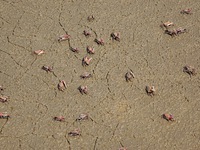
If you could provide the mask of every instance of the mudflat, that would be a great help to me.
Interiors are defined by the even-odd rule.
[[[0,112],[7,112],[10,118],[0,118],[0,138],[1,148],[5,150],[21,149],[28,150],[34,149],[39,150],[49,149],[56,150],[98,150],[103,149],[116,150],[122,147],[132,150],[198,150],[200,146],[200,45],[200,0],[191,1],[171,0],[148,0],[144,1],[136,0],[51,0],[0,0],[0,7],[0,84],[2,88],[0,92],[1,96],[8,96],[8,102],[0,103]],[[171,29],[182,27],[187,32],[171,38],[159,25],[170,20],[174,25]],[[192,76],[183,72],[184,65],[192,65],[196,70],[196,75]],[[149,96],[144,89],[149,85],[155,86],[155,95]],[[162,118],[163,113],[173,114],[175,121],[168,121]],[[131,81],[127,82],[124,75],[131,70],[135,76]],[[71,35],[69,40],[58,42],[58,37],[65,34]],[[113,40],[110,35],[114,32],[120,32],[120,41]],[[88,65],[82,66],[82,59],[86,56],[92,59]],[[79,77],[86,71],[93,76],[84,80]],[[73,136],[67,134],[78,128],[81,135]],[[95,49],[95,54],[87,54],[87,45]],[[80,114],[86,114],[90,117],[85,120],[77,120]],[[180,14],[181,10],[191,8],[192,14]],[[66,81],[66,86],[62,83],[63,92],[57,88],[60,81]],[[102,38],[105,45],[99,45],[93,40]],[[78,88],[87,86],[87,92],[81,94]],[[45,53],[38,56],[32,52],[42,49]],[[90,37],[85,37],[84,30],[91,33]],[[70,48],[77,48],[79,53],[73,52]],[[50,70],[45,71],[43,66],[49,66]],[[88,20],[88,16],[93,16],[94,20]],[[53,118],[60,116],[64,118],[60,120]]]

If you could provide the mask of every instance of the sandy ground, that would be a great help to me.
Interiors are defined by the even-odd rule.
[[[0,94],[9,96],[8,103],[0,103],[0,112],[8,112],[12,118],[0,120],[0,137],[1,149],[8,150],[18,149],[27,150],[42,150],[46,149],[57,150],[98,150],[102,149],[115,150],[121,147],[125,147],[129,150],[198,150],[200,146],[200,52],[200,0],[189,1],[177,0],[148,0],[144,1],[138,0],[77,0],[0,0],[0,81],[4,89]],[[186,28],[188,32],[173,38],[166,34],[160,26],[162,21],[171,21],[175,23],[175,27],[181,27]],[[197,75],[191,77],[182,70],[186,64],[194,66],[197,71]],[[157,91],[155,96],[151,97],[146,94],[145,85],[154,85]],[[136,77],[129,83],[125,82],[124,74],[131,69]],[[56,88],[59,80],[66,80],[67,88],[63,93]],[[93,58],[90,65],[86,67],[81,66],[81,60],[86,55]],[[175,122],[169,122],[160,117],[164,113],[172,113],[175,118]],[[82,113],[89,113],[90,120],[78,122],[74,120]],[[57,38],[66,32],[71,35],[70,41],[57,42]],[[89,90],[88,95],[81,95],[77,88],[81,85],[87,85]],[[78,127],[81,131],[81,137],[69,137],[68,133]],[[111,40],[111,32],[121,32],[121,42]],[[84,80],[79,77],[85,70],[93,74],[92,78]],[[181,15],[180,10],[192,7],[193,15]],[[54,73],[48,73],[40,68],[44,65],[53,66]],[[94,38],[102,38],[106,41],[104,46],[99,46],[94,42]],[[32,51],[42,48],[46,53],[40,56],[33,55]],[[87,54],[86,49],[88,45],[94,47],[96,51],[94,55]],[[55,122],[52,117],[63,115],[66,122]],[[70,51],[69,46],[80,48],[80,53],[76,54]],[[85,29],[92,32],[91,37],[87,38],[82,34]],[[90,22],[86,19],[92,14],[96,19]]]

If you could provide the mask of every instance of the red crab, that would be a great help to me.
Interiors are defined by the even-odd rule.
[[[162,117],[168,121],[174,121],[174,118],[172,114],[163,114]]]
[[[53,120],[63,122],[65,121],[65,118],[62,116],[58,116],[53,118],[55,119]]]
[[[59,42],[63,41],[68,40],[70,39],[70,35],[66,34],[59,36],[58,39]]]
[[[0,118],[2,119],[6,119],[10,118],[10,115],[7,114],[7,112],[0,112]]]

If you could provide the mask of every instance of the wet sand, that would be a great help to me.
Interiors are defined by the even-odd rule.
[[[188,1],[172,0],[165,1],[157,0],[144,2],[137,0],[117,0],[97,1],[87,0],[83,1],[73,0],[42,1],[24,0],[0,0],[0,7],[0,59],[1,63],[0,70],[0,84],[5,88],[0,94],[9,96],[8,103],[0,103],[0,112],[7,112],[12,116],[8,120],[0,118],[0,138],[1,148],[5,150],[17,149],[36,150],[44,149],[93,150],[107,149],[116,150],[121,147],[125,147],[129,150],[137,149],[146,150],[158,150],[162,149],[169,150],[198,150],[200,143],[200,73],[200,31],[200,17],[199,0]],[[172,38],[164,32],[160,25],[162,21],[171,21],[175,23],[175,27],[181,27],[186,28],[188,32]],[[182,71],[186,64],[194,66],[197,70],[197,75],[191,77]],[[154,85],[156,89],[156,95],[152,97],[147,95],[145,91],[145,85]],[[136,77],[130,82],[126,82],[124,75],[129,70],[133,71]],[[60,80],[66,80],[67,88],[63,93],[56,88]],[[160,117],[164,113],[173,113],[175,122],[169,122]],[[109,35],[113,32],[121,32],[121,42],[113,41]],[[83,67],[81,63],[82,59],[86,55],[93,58],[89,66]],[[88,95],[81,95],[77,88],[81,85],[87,85],[89,90]],[[81,129],[81,137],[69,137],[68,133],[77,128]],[[58,42],[57,38],[66,32],[71,36],[69,41]],[[84,121],[74,121],[82,113],[88,113],[91,119]],[[193,15],[181,15],[180,10],[192,7]],[[93,77],[85,80],[79,78],[84,71],[92,73]],[[54,73],[48,73],[40,68],[44,65],[53,66]],[[94,42],[94,38],[102,38],[106,41],[104,46],[99,46]],[[86,49],[88,45],[94,47],[96,51],[94,55],[88,55]],[[52,117],[63,115],[66,122],[55,122]],[[36,57],[32,52],[39,49],[45,50],[45,54]],[[83,34],[84,29],[92,32],[91,37],[86,38]],[[80,53],[74,53],[70,50],[70,46],[80,48]],[[86,19],[92,14],[96,19],[90,22]]]

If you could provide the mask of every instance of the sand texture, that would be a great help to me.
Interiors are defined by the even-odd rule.
[[[9,120],[0,118],[0,137],[1,149],[7,150],[117,150],[123,146],[129,150],[198,150],[200,146],[200,27],[200,0],[194,0],[85,0],[0,0],[0,85],[4,88],[0,92],[0,96],[8,96],[8,102],[0,102],[0,112],[7,112],[10,116]],[[187,29],[185,33],[172,37],[164,33],[164,29],[160,27],[161,22],[174,21],[174,26],[169,30],[180,27]],[[192,65],[197,71],[195,76],[183,72],[184,65]],[[148,85],[155,86],[156,91],[154,96],[148,96],[144,88]],[[164,113],[173,114],[175,121],[167,121],[160,116]],[[135,76],[130,82],[126,82],[125,75],[131,69]],[[81,113],[88,113],[89,120],[75,121]],[[70,40],[58,42],[58,37],[66,33],[70,35]],[[82,60],[85,56],[93,58],[88,66],[82,66]],[[72,137],[67,134],[75,129],[81,129],[81,135]],[[59,91],[57,86],[60,80],[66,81],[66,89]],[[110,37],[113,32],[120,32],[120,41],[115,41]],[[86,71],[92,74],[91,78],[81,80],[80,75]],[[88,86],[88,94],[81,94],[77,87]],[[192,8],[192,14],[181,14],[180,10]],[[87,46],[95,48],[95,54],[88,54],[86,50]],[[53,67],[52,73],[41,69],[43,65]],[[44,54],[37,56],[32,52],[40,49],[45,50]],[[105,40],[104,45],[99,45],[93,41],[100,38]],[[66,121],[60,122],[52,119],[57,116],[63,116]],[[84,29],[91,32],[91,36],[85,37],[83,33]],[[79,53],[71,52],[70,47],[80,49]],[[94,18],[93,22],[87,19],[91,14]]]

